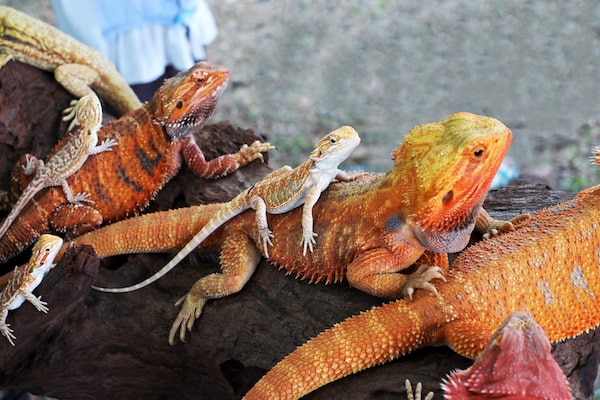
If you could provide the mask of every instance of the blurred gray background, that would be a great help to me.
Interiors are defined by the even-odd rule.
[[[230,84],[223,96],[214,120],[229,119],[240,126],[259,129],[280,149],[272,159],[275,165],[297,163],[303,160],[319,137],[342,124],[354,125],[363,138],[362,145],[345,165],[351,168],[357,165],[369,170],[384,171],[391,166],[390,155],[407,131],[415,125],[442,119],[454,111],[469,111],[497,117],[513,130],[514,138],[510,156],[523,175],[570,191],[596,183],[598,174],[588,161],[590,148],[600,143],[600,125],[595,118],[600,115],[600,4],[597,0],[561,1],[527,1],[515,0],[476,2],[464,0],[384,1],[345,0],[334,2],[319,0],[207,0],[219,25],[219,36],[208,49],[209,60],[227,66],[233,75]],[[53,23],[50,0],[0,0],[4,3]]]

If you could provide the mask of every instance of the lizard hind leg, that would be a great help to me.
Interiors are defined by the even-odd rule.
[[[194,323],[200,316],[204,305],[208,299],[220,298],[240,291],[248,281],[254,272],[261,258],[261,254],[251,238],[243,232],[237,231],[230,234],[223,242],[220,259],[222,273],[213,273],[198,280],[187,294],[176,302],[176,306],[183,305],[171,329],[169,335],[169,343],[173,345],[175,336],[178,330],[180,340],[185,343],[185,333],[193,328]]]

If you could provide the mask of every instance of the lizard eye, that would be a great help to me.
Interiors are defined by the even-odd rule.
[[[338,140],[334,137],[332,137],[331,136],[330,141],[331,144],[335,144],[337,141]]]
[[[471,158],[472,160],[477,162],[481,160],[485,154],[485,147],[483,146],[478,146],[472,149],[471,150]]]
[[[176,103],[176,108],[181,109],[183,107],[183,103],[181,100]]]
[[[204,83],[204,80],[206,80],[202,77],[197,79],[197,83],[200,84]]]

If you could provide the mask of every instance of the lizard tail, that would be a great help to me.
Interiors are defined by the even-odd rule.
[[[0,238],[2,238],[8,230],[11,225],[16,219],[20,213],[27,204],[38,192],[44,188],[43,181],[35,177],[31,182],[25,189],[13,207],[8,215],[5,219],[0,227]]]
[[[124,254],[141,253],[167,253],[179,250],[182,243],[187,243],[211,218],[220,209],[223,204],[212,204],[208,205],[181,208],[174,210],[156,212],[116,222],[78,237],[63,246],[63,251],[71,242],[83,245],[91,245],[100,258]]]
[[[219,228],[225,222],[238,215],[250,207],[247,200],[248,196],[247,191],[244,191],[222,207],[218,211],[190,240],[180,242],[187,243],[169,262],[157,272],[145,280],[134,285],[118,288],[108,288],[92,286],[93,289],[104,292],[119,293],[131,292],[149,285],[156,281],[166,274],[171,270],[183,259],[204,241],[209,236]]]
[[[244,398],[248,400],[269,399],[297,399],[328,383],[357,372],[391,360],[418,348],[440,342],[441,328],[446,322],[446,316],[440,308],[427,306],[435,296],[422,296],[412,304],[406,300],[399,300],[364,312],[332,327],[306,343],[287,356],[262,377]]]

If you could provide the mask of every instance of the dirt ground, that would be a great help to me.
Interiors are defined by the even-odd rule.
[[[597,172],[588,162],[590,148],[600,142],[598,94],[600,89],[600,5],[596,0],[529,2],[514,0],[499,2],[444,1],[436,0],[402,2],[345,0],[334,3],[325,1],[207,0],[219,25],[219,37],[208,49],[210,60],[227,66],[232,71],[232,80],[220,103],[215,119],[230,119],[241,126],[257,128],[266,133],[280,150],[273,160],[278,164],[295,164],[304,158],[318,137],[342,124],[354,125],[364,141],[347,165],[385,171],[391,165],[390,154],[408,130],[418,124],[442,119],[454,111],[469,111],[498,117],[512,129],[515,137],[510,155],[522,173],[564,189],[576,190],[597,181]],[[0,0],[0,4],[8,4],[53,23],[49,0]]]

